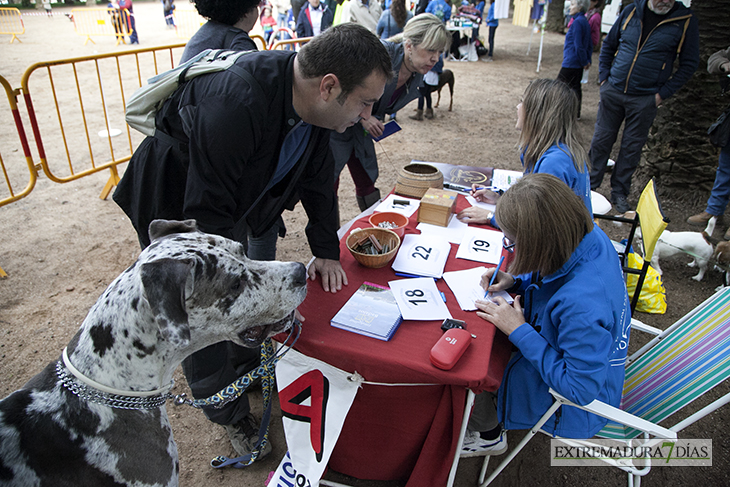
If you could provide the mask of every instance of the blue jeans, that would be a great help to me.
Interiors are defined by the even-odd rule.
[[[642,149],[648,137],[649,130],[657,113],[655,95],[626,95],[607,81],[600,87],[600,99],[594,133],[589,153],[591,164],[591,189],[596,190],[602,183],[608,159],[622,123],[625,124],[619,152],[611,177],[611,196],[628,196],[632,177],[640,159]]]
[[[496,30],[498,26],[489,26],[488,41],[489,46],[488,53],[488,57],[492,57],[493,56],[494,44],[494,39]]]
[[[720,152],[718,167],[712,191],[707,203],[706,212],[712,215],[717,216],[723,215],[730,199],[730,144],[727,144]]]

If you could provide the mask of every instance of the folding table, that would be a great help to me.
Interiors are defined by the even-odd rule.
[[[335,294],[323,292],[320,280],[309,282],[307,298],[299,309],[305,319],[301,336],[295,348],[302,352],[348,372],[357,372],[368,382],[376,382],[384,385],[365,384],[357,394],[329,463],[333,470],[358,478],[380,480],[408,479],[407,487],[446,485],[458,441],[468,389],[477,392],[497,389],[510,354],[511,344],[493,325],[477,317],[475,312],[463,312],[443,279],[438,279],[437,286],[446,295],[446,303],[454,318],[466,321],[466,329],[476,336],[465,353],[453,369],[446,371],[434,367],[429,360],[429,351],[442,334],[439,321],[404,321],[391,340],[386,342],[332,327],[328,322],[364,280],[384,285],[397,278],[390,266],[379,269],[371,269],[360,266],[345,247],[344,237],[341,241],[340,259],[350,284]],[[482,263],[454,258],[459,245],[452,244],[445,270],[450,271],[486,265]],[[419,233],[415,214],[406,229],[406,234]],[[366,216],[353,223],[353,228],[369,227]],[[457,211],[469,206],[463,195],[458,195]]]

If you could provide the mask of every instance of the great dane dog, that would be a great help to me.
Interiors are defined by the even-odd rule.
[[[249,261],[240,243],[198,231],[194,220],[179,222],[156,220],[150,226],[151,245],[142,252],[137,261],[112,282],[90,311],[58,361],[52,363],[21,388],[0,402],[0,486],[174,486],[178,484],[178,454],[164,404],[172,383],[173,372],[187,355],[224,339],[249,347],[257,347],[267,338],[288,328],[294,320],[294,310],[306,296],[306,273],[303,264]]]

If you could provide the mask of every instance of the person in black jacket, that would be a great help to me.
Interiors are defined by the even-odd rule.
[[[376,36],[357,24],[345,24],[331,28],[305,45],[298,54],[291,51],[249,52],[235,62],[247,75],[231,69],[198,76],[182,84],[162,106],[156,116],[156,135],[145,139],[135,151],[113,197],[131,219],[143,247],[150,244],[147,228],[153,219],[196,220],[200,230],[238,240],[246,247],[249,237],[267,234],[285,209],[300,199],[309,218],[306,233],[314,259],[307,273],[313,281],[319,273],[325,291],[336,293],[349,283],[339,261],[338,220],[334,188],[334,162],[328,145],[331,129],[340,132],[371,115],[373,104],[381,97],[386,81],[392,77],[391,58]],[[194,397],[203,398],[216,393],[237,379],[242,348],[230,342],[223,342],[204,349],[187,358],[182,366]],[[225,426],[234,447],[241,456],[251,454],[258,439],[256,423],[245,395],[219,409],[204,410],[210,420]],[[260,459],[271,449],[259,452]]]

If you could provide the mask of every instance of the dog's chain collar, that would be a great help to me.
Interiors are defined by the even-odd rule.
[[[260,378],[265,381],[272,379],[276,363],[294,346],[301,333],[301,322],[295,319],[285,340],[277,352],[271,339],[267,339],[261,346],[261,365],[238,379],[217,393],[204,399],[189,399],[185,393],[174,395],[174,402],[176,406],[187,405],[197,408],[212,408],[219,409],[241,396],[254,381]],[[287,343],[293,337],[291,344]]]
[[[56,364],[56,373],[63,386],[72,393],[81,399],[114,408],[118,409],[137,410],[143,410],[156,409],[160,407],[169,399],[174,396],[168,392],[156,395],[143,397],[135,396],[128,396],[108,393],[94,388],[83,383],[78,382],[74,376],[68,372],[62,361],[60,359]]]

